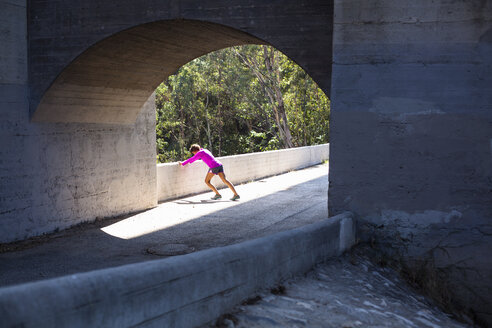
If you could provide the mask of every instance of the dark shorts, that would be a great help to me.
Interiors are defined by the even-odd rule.
[[[222,165],[214,168],[209,169],[209,173],[210,172],[217,175],[219,173],[224,172],[223,166]]]

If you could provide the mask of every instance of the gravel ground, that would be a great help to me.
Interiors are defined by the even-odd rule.
[[[216,323],[204,327],[239,327],[243,328],[268,327],[311,327],[316,328],[399,327],[452,328],[473,327],[468,324],[458,322],[442,311],[429,299],[421,295],[401,279],[393,269],[376,266],[363,255],[360,248],[319,266],[304,276],[291,279],[270,290],[266,290],[237,306],[234,310],[218,319]]]

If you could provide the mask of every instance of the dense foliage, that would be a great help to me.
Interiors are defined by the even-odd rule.
[[[197,143],[210,150],[217,156],[221,156],[318,144],[328,142],[330,104],[329,100],[312,79],[297,65],[272,47],[250,45],[230,48],[210,53],[194,60],[179,69],[177,73],[161,84],[156,91],[157,123],[157,161],[162,163],[181,160],[190,155],[187,150],[191,144]]]

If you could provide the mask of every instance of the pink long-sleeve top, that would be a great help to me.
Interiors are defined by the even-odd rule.
[[[215,159],[211,152],[206,149],[202,148],[195,154],[195,155],[181,163],[183,166],[189,163],[193,163],[195,161],[200,159],[201,160],[210,168],[214,168],[223,165],[221,162]]]

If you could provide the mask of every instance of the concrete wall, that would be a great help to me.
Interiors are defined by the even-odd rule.
[[[426,1],[365,0],[347,1],[338,0],[335,5],[332,105],[330,133],[331,145],[329,205],[331,215],[346,210],[352,210],[361,221],[361,237],[374,240],[389,257],[400,259],[408,273],[449,307],[470,312],[492,325],[492,205],[492,1]]]
[[[155,172],[155,112],[154,97],[150,98],[133,125],[58,124],[37,124],[29,121],[27,61],[27,16],[25,0],[0,1],[0,186],[0,242],[10,242],[67,227],[85,221],[93,220],[97,217],[104,217],[141,210],[156,205]]]
[[[226,176],[233,184],[242,183],[265,177],[274,175],[318,164],[329,158],[329,144],[295,148],[291,149],[222,157],[217,158],[223,163]],[[182,167],[177,163],[157,164],[157,192],[159,201],[175,198],[181,196],[210,190],[203,181],[209,168],[200,160]],[[212,182],[219,188],[227,188],[218,177],[213,177]]]
[[[197,252],[191,254],[58,278],[0,289],[0,316],[4,327],[119,327],[196,327],[205,324],[230,310],[241,301],[253,296],[261,288],[271,287],[285,279],[308,271],[317,263],[339,254],[354,245],[354,227],[350,214],[343,214],[318,223],[239,244]]]

